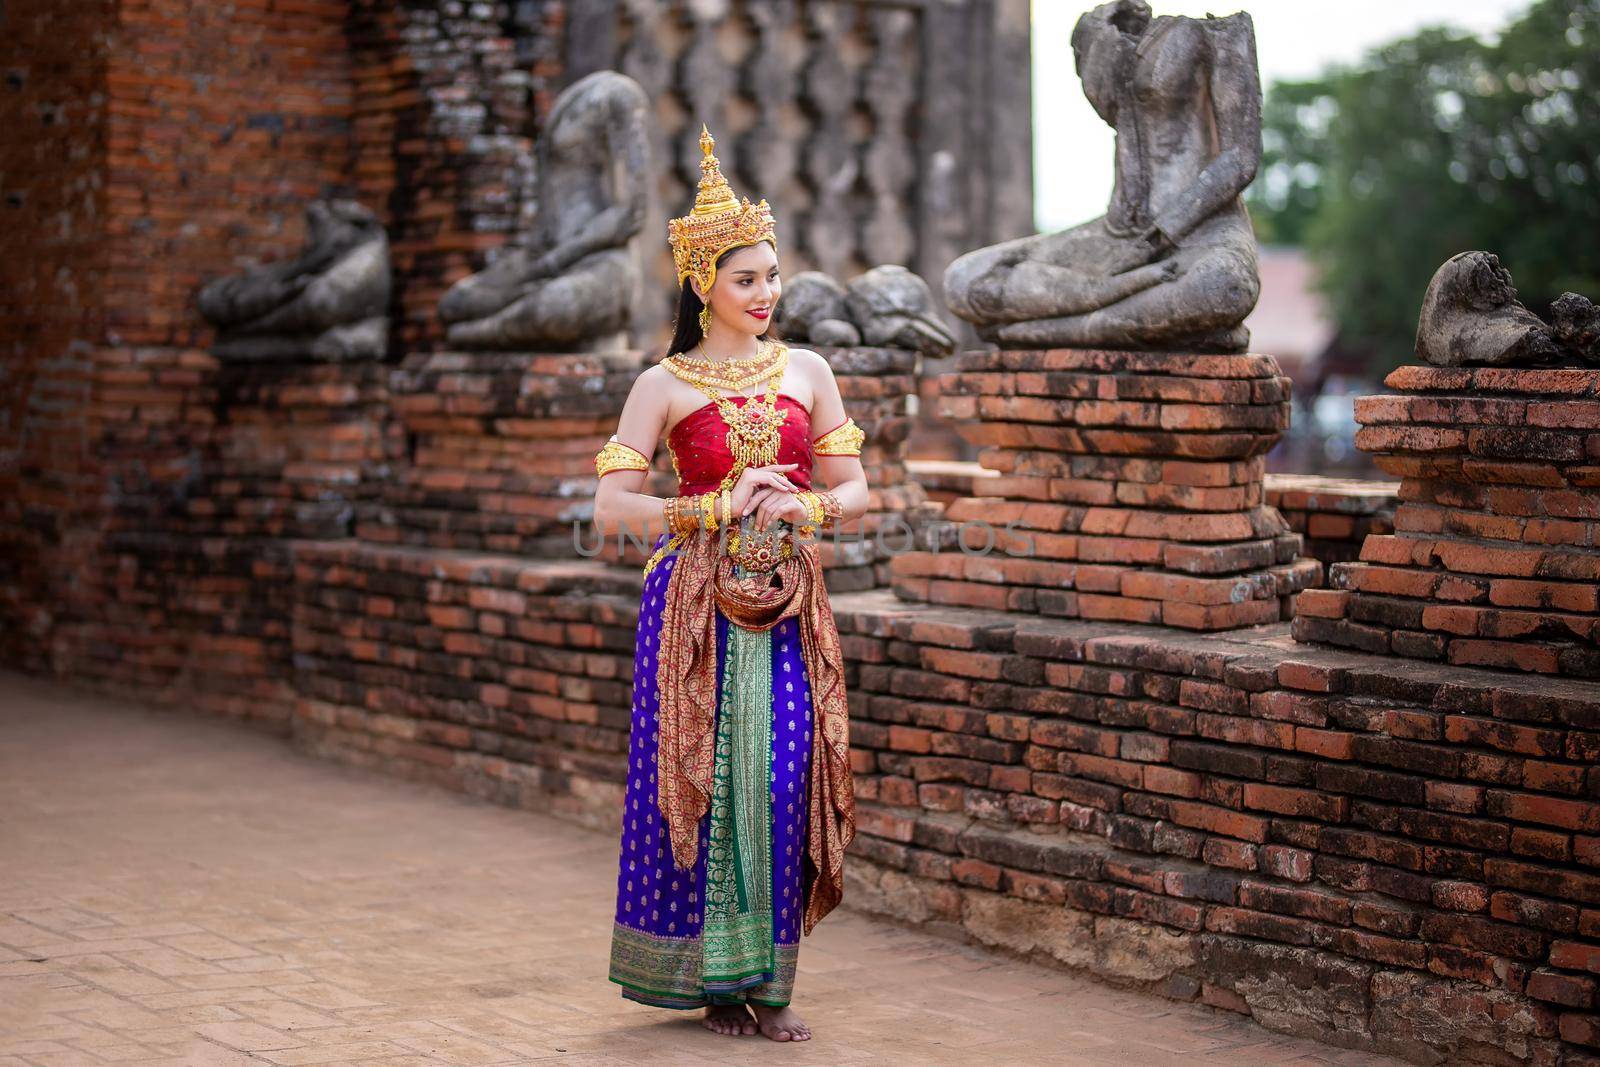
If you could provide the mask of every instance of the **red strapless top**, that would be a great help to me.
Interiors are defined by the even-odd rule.
[[[678,422],[666,436],[674,470],[679,479],[679,495],[688,495],[716,490],[735,463],[727,445],[728,427],[715,402],[709,401]],[[797,463],[796,468],[786,474],[788,478],[803,489],[810,489],[812,458],[809,412],[801,402],[787,394],[779,393],[775,400],[777,415],[781,420],[779,428],[780,441],[776,463]],[[728,397],[733,404],[743,407],[741,401],[752,398]]]

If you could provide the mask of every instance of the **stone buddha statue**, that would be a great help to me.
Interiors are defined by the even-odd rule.
[[[212,351],[219,359],[238,362],[305,359],[336,361],[384,358],[387,349],[391,267],[386,233],[371,210],[353,201],[313,201],[306,209],[306,246],[298,256],[209,282],[198,294],[199,311],[218,331]]]
[[[628,244],[646,222],[648,185],[654,173],[649,163],[648,98],[636,81],[614,71],[598,71],[582,78],[558,95],[536,149],[537,214],[529,236],[504,251],[487,269],[457,281],[442,297],[438,310],[451,346],[474,349],[561,351],[586,351],[629,327],[640,271]]]
[[[923,279],[903,266],[885,263],[856,276],[843,286],[824,272],[803,271],[788,280],[777,308],[777,324],[786,339],[816,344],[847,347],[862,346],[899,348],[943,357],[954,350],[956,339],[940,318],[933,295]]]
[[[1256,173],[1261,158],[1260,91],[1252,20],[1243,12],[1219,18],[1154,17],[1144,0],[1117,0],[1094,7],[1079,19],[1070,38],[1078,74],[1091,105],[1116,132],[1115,183],[1106,215],[1058,233],[1025,237],[972,251],[951,262],[944,277],[945,294],[953,313],[974,324],[979,335],[1009,348],[1054,346],[1239,351],[1249,343],[1243,322],[1260,293],[1256,242],[1240,195]]]

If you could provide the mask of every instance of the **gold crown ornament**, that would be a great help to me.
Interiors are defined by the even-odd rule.
[[[731,248],[767,241],[776,249],[775,222],[765,198],[753,204],[745,197],[736,198],[720,170],[720,164],[713,151],[716,142],[703,124],[700,144],[703,152],[702,171],[694,207],[689,215],[669,220],[668,229],[679,285],[692,276],[699,282],[702,293],[708,293],[715,279],[717,259]]]

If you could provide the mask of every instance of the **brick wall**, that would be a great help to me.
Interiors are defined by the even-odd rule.
[[[380,505],[359,516],[354,534],[373,543],[396,543],[438,550],[460,550],[546,558],[574,557],[575,539],[592,517],[594,456],[615,431],[621,407],[641,368],[641,352],[588,355],[484,352],[421,352],[408,355],[390,376],[391,417],[408,442],[405,457],[395,464],[379,491]]]
[[[1293,532],[1301,535],[1304,554],[1325,564],[1355,560],[1368,533],[1392,534],[1399,483],[1268,472],[1263,476],[1264,502],[1277,509]],[[980,484],[999,475],[974,461],[919,459],[907,463],[912,477],[926,489],[930,499],[949,505],[962,497],[988,495]]]
[[[1305,598],[1294,628],[1297,639],[1461,664],[1600,679],[1600,436],[1600,372],[1591,369],[1451,368],[1411,366],[1398,368],[1384,382],[1393,393],[1361,398],[1356,402],[1357,442],[1385,472],[1401,478],[1393,535],[1367,537],[1359,561],[1336,565],[1329,574],[1330,589]]]
[[[532,125],[553,103],[552,88],[562,69],[555,56],[536,57],[531,67],[518,66],[511,4],[372,0],[348,3],[350,43],[358,101],[353,118],[358,194],[388,227],[395,273],[396,344],[400,352],[427,350],[443,336],[436,312],[439,296],[457,279],[475,271],[532,215]],[[556,0],[514,5],[540,34],[561,34],[565,4]]]
[[[102,214],[106,196],[99,180],[106,152],[106,37],[114,17],[110,1],[61,6],[35,0],[7,5],[5,22],[13,53],[0,82],[0,268],[0,659],[38,670],[45,662],[45,643],[57,612],[55,573],[82,558],[72,516],[84,497],[95,493],[81,421],[90,397],[90,342],[99,320],[102,268],[94,220]]]
[[[286,687],[273,660],[286,645],[286,627],[272,616],[273,583],[283,577],[281,550],[267,542],[271,523],[237,524],[237,499],[263,495],[248,484],[263,458],[255,448],[246,467],[229,468],[241,448],[261,444],[248,415],[234,417],[239,370],[220,366],[205,352],[210,333],[194,309],[194,292],[207,279],[295,252],[303,245],[303,204],[311,198],[349,193],[351,80],[342,3],[326,0],[257,6],[200,6],[184,0],[121,3],[107,80],[112,102],[108,126],[105,333],[96,343],[97,389],[89,430],[106,492],[91,577],[92,594],[54,636],[52,657],[57,671],[226,714],[281,721]]]
[[[1304,553],[1325,564],[1357,560],[1367,534],[1392,534],[1399,483],[1298,474],[1269,473],[1264,478],[1266,502],[1280,511],[1291,530],[1302,535]]]
[[[1300,541],[1275,509],[1263,503],[1264,456],[1289,422],[1289,382],[1271,356],[1065,349],[965,351],[939,380],[939,411],[979,453],[979,463],[998,474],[972,482],[977,495],[956,500],[944,509],[963,551],[947,554],[941,546],[897,555],[889,565],[895,592],[905,600],[1207,630],[1231,629],[1287,619],[1293,593],[1321,582],[1321,564],[1299,555]]]
[[[639,567],[613,568],[587,561],[541,562],[492,552],[441,552],[355,541],[301,541],[293,548],[293,643],[297,666],[296,740],[306,751],[511,804],[554,811],[597,828],[609,828],[622,803],[639,590]]]
[[[207,478],[213,474],[219,369],[203,349],[208,335],[193,308],[193,290],[205,279],[298,249],[304,200],[345,191],[351,163],[350,78],[342,2],[303,0],[292,5],[196,5],[186,0],[80,4],[25,3],[8,7],[8,24],[24,35],[6,99],[16,140],[6,147],[14,254],[6,258],[19,299],[0,324],[0,343],[7,349],[7,414],[0,440],[3,522],[18,569],[0,577],[7,661],[157,694],[180,682],[187,666],[236,659],[240,637],[215,617],[230,599],[249,601],[249,544],[197,551]],[[226,555],[237,561],[223,577],[209,573],[205,560]],[[250,703],[250,685],[222,699],[238,706]]]
[[[351,79],[342,0],[298,0],[294,3],[198,5],[191,0],[122,0],[110,56],[106,242],[109,343],[203,347],[210,335],[193,308],[193,295],[200,283],[249,263],[280,257],[300,247],[303,203],[314,198],[349,191]]]
[[[353,3],[335,0],[203,5],[190,0],[114,0],[73,6],[70,17],[36,0],[6,9],[22,61],[7,70],[4,169],[12,302],[0,320],[4,392],[0,426],[0,660],[234,714],[286,722],[286,536],[348,535],[356,507],[405,443],[389,418],[380,369],[220,366],[206,351],[211,336],[194,308],[194,291],[205,280],[294,254],[303,246],[303,205],[314,197],[354,195],[378,210],[395,238],[397,337],[423,345],[435,332],[438,293],[482,262],[532,210],[529,120],[552,103],[565,8],[561,0],[519,4]],[[518,39],[529,65],[517,67]]]
[[[848,903],[1167,995],[1250,1013],[1269,1027],[1425,1062],[1596,1063],[1582,1050],[1600,1047],[1595,988],[1600,944],[1600,686],[1422,664],[1398,671],[1384,658],[1292,646],[1282,626],[1215,636],[906,603],[878,591],[833,597],[847,659],[860,830],[848,862]],[[624,774],[639,581],[635,570],[465,554],[447,560],[347,542],[296,546],[294,644],[302,673],[294,734],[303,749],[515,805],[543,808],[614,833]]]
[[[1379,659],[1313,650],[1285,655],[1282,627],[1223,640],[962,612],[902,613],[882,605],[836,605],[853,661],[853,755],[865,808],[850,868],[858,901],[891,913],[953,924],[981,940],[1254,1015],[1269,1026],[1418,1059],[1548,1062],[1599,1043],[1591,961],[1600,944],[1600,816],[1593,757],[1600,742],[1600,692],[1588,684],[1532,684],[1490,673],[1423,667],[1394,672]]]

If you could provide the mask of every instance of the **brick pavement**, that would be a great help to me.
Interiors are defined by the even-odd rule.
[[[605,978],[616,841],[560,821],[301,756],[280,739],[227,723],[90,697],[30,677],[0,671],[0,1067],[119,1063],[168,1065],[431,1064],[731,1064],[758,1054],[796,1063],[1173,1064],[1221,1063],[1383,1064],[1395,1061],[1270,1033],[1241,1016],[1122,991],[905,928],[838,911],[804,942],[796,1003],[818,1036],[803,1046],[713,1035],[693,1024],[695,1015],[626,1005]]]

